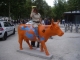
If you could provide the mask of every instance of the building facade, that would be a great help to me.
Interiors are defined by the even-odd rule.
[[[72,11],[68,12],[64,12],[64,15],[65,23],[71,23],[76,24],[80,24],[80,11]]]

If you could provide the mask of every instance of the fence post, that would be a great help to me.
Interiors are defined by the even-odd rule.
[[[70,32],[74,31],[73,30],[73,25],[71,24],[70,28]]]
[[[66,23],[65,28],[65,33],[68,29],[68,27]]]
[[[76,29],[75,27],[76,33],[78,33],[78,26],[80,25],[76,25]]]

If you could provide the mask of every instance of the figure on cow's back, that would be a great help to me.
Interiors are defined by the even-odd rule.
[[[37,29],[38,31],[38,26],[41,22],[41,16],[39,12],[38,11],[38,10],[36,6],[32,6],[32,8],[30,16],[32,18],[33,26],[36,31],[36,37],[38,41],[38,36],[39,38],[38,34]],[[37,42],[37,46],[35,46],[35,41],[32,41],[31,44],[34,48],[35,47],[39,48],[39,42]]]
[[[29,46],[30,49],[32,49],[34,48],[30,45],[29,40],[31,41],[39,41],[41,45],[40,47],[42,48],[40,48],[41,52],[43,52],[43,50],[48,57],[49,53],[47,49],[46,44],[45,44],[49,37],[52,36],[59,35],[57,36],[62,36],[64,34],[62,30],[60,28],[58,24],[60,22],[54,23],[53,19],[51,25],[45,25],[39,24],[38,27],[38,37],[39,35],[38,40],[36,38],[36,33],[35,35],[36,31],[32,25],[28,24],[22,24],[18,26],[18,32],[19,38],[20,50],[24,49],[22,47],[22,42],[23,40],[26,41],[26,42]],[[42,31],[45,30],[44,32]]]

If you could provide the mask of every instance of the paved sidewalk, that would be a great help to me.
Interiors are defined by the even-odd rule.
[[[52,52],[52,53],[54,57],[52,60],[80,60],[80,34],[78,33],[63,33],[65,34],[61,37],[57,36],[53,36],[53,39],[49,39],[47,43],[46,43],[49,51]]]

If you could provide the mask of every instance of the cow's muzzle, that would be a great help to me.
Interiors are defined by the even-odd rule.
[[[58,35],[61,36],[65,33],[63,32],[62,32]]]

